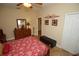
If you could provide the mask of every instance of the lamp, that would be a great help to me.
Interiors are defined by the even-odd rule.
[[[31,23],[27,22],[27,28],[30,28],[30,24]]]
[[[23,3],[24,6],[29,8],[29,7],[33,6],[29,3]]]

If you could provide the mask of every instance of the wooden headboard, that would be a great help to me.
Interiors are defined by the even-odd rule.
[[[15,39],[18,39],[23,38],[29,36],[31,36],[31,29],[30,28],[26,29],[28,28],[15,28],[14,33]]]

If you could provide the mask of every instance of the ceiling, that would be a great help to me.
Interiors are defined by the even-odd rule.
[[[18,4],[16,3],[0,3],[1,6],[16,6]]]

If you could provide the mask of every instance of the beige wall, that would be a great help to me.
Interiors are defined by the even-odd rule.
[[[16,19],[19,18],[26,18],[29,23],[30,21],[31,27],[32,29],[34,26],[35,30],[34,29],[35,33],[33,34],[37,35],[38,33],[38,22],[37,18],[40,17],[42,17],[42,35],[45,35],[51,38],[55,38],[55,41],[56,39],[59,45],[61,44],[62,36],[64,22],[64,18],[65,14],[72,12],[79,12],[79,4],[57,4],[53,3],[55,4],[51,3],[53,4],[44,4],[42,8],[38,8],[30,10],[31,9],[22,9],[24,8],[20,9],[16,9],[15,7],[7,6],[1,6],[0,9],[0,27],[5,31],[3,32],[7,35],[7,39],[10,38],[14,37],[13,31],[16,26]],[[58,19],[57,17],[58,21],[58,25],[56,26],[51,26],[51,19],[50,21],[49,19],[50,23],[49,25],[44,25],[44,22],[45,18],[44,17],[48,15],[49,13],[50,15],[53,14],[59,15]]]
[[[37,15],[34,11],[23,8],[19,9],[15,9],[17,8],[13,6],[1,6],[0,9],[0,26],[3,30],[6,35],[8,40],[10,39],[8,38],[13,38],[14,37],[14,33],[13,32],[15,27],[17,27],[16,20],[17,19],[21,18],[25,18],[27,21],[28,23],[29,21],[32,29],[34,26],[35,30],[35,33],[33,34],[37,35],[36,31],[37,31],[36,27],[37,29],[37,25],[35,25],[37,21],[36,22],[37,16]]]
[[[42,35],[45,35],[51,38],[55,38],[53,39],[57,40],[57,42],[58,44],[56,45],[60,45],[61,44],[62,36],[63,28],[64,22],[64,18],[65,14],[72,12],[79,12],[79,4],[44,4],[44,6],[40,12],[40,16],[42,17]],[[58,19],[58,25],[56,26],[52,26],[51,23],[51,19],[49,20],[50,24],[49,25],[45,25],[44,22],[44,20],[46,20],[44,17],[48,15],[52,15],[50,14],[55,14],[59,16],[57,19]]]

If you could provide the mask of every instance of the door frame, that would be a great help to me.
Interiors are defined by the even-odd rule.
[[[39,38],[42,34],[42,18],[40,16],[38,19],[38,36]],[[39,21],[40,19],[40,23]],[[39,26],[40,24],[40,28]]]

